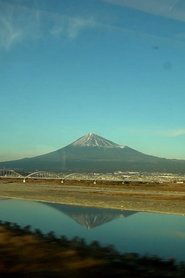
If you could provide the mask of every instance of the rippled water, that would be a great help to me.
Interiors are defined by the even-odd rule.
[[[45,203],[28,201],[4,199],[0,201],[0,220],[14,222],[22,226],[31,225],[33,229],[37,228],[45,232],[54,231],[57,236],[65,235],[69,238],[77,236],[84,238],[88,242],[95,240],[99,241],[102,245],[113,244],[120,252],[136,252],[140,254],[158,255],[164,258],[174,257],[179,260],[185,260],[185,216],[159,214],[155,213],[148,213],[132,211],[93,208]]]

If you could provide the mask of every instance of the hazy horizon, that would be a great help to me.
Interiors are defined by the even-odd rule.
[[[10,158],[10,160],[22,159],[23,158],[29,158],[38,156],[49,153],[55,151],[56,151],[74,143],[81,138],[87,136],[88,134],[92,134],[93,133],[90,133],[86,134],[76,140],[76,139],[73,141],[68,143],[67,145],[58,147],[58,149],[53,149],[53,150],[51,149],[46,152],[45,150],[45,152],[40,150],[44,146],[40,146],[42,147],[38,149],[41,151],[37,154],[36,152],[36,154],[32,154],[31,156],[30,151],[26,154],[29,154],[26,156],[22,156],[21,153],[18,153],[15,157],[15,159],[14,158]],[[6,157],[4,160],[0,161],[0,162],[4,162],[8,161]],[[124,147],[127,145],[120,144],[120,147]],[[101,136],[104,139],[109,140],[109,138],[105,138]],[[131,148],[133,147],[130,146],[126,146]],[[118,143],[111,141],[116,144]],[[96,136],[97,136],[97,134],[93,134]],[[140,151],[137,149],[137,150],[135,149],[136,151]],[[148,155],[151,155],[149,152]],[[161,158],[163,157],[159,156],[157,157],[161,157]],[[146,152],[145,154],[147,154]],[[172,157],[171,159],[173,159]],[[11,154],[10,155],[11,157]]]

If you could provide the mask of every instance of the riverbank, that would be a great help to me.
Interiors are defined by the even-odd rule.
[[[140,277],[145,278],[149,277],[154,278],[161,277],[176,278],[174,277],[182,278],[185,274],[185,267],[183,263],[177,263],[174,259],[164,260],[157,257],[141,256],[135,253],[129,253],[121,254],[115,250],[112,246],[108,246],[102,247],[97,241],[87,244],[83,239],[77,238],[70,240],[63,236],[60,238],[56,237],[52,231],[45,235],[39,230],[32,231],[30,226],[20,227],[19,225],[7,222],[0,222],[0,273],[1,277],[14,277],[15,275],[19,277],[76,277],[95,277],[101,273],[101,277],[116,277],[135,278]]]
[[[78,183],[74,185],[56,184],[40,184],[36,182],[32,183],[24,183],[12,182],[5,183],[1,181],[0,184],[0,198],[12,198],[50,202],[83,206],[106,208],[140,211],[164,213],[185,215],[185,185],[169,184],[157,185],[153,184],[147,185],[121,185],[117,186],[113,185],[85,185],[82,183]]]

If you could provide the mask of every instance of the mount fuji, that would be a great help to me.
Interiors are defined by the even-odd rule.
[[[12,161],[0,162],[0,168],[17,169],[28,171],[40,170],[59,171],[88,172],[111,172],[120,170],[123,171],[133,171],[174,172],[185,173],[185,160],[167,159],[153,156],[142,153],[127,146],[117,144],[93,133],[85,135],[67,146],[50,153],[30,158],[26,158]]]
[[[63,214],[65,214],[71,218],[76,222],[87,229],[92,229],[96,227],[104,224],[114,220],[114,219],[121,218],[126,218],[133,215],[137,213],[137,211],[133,211],[129,210],[130,211],[122,210],[109,209],[90,207],[85,207],[69,205],[65,205],[53,203],[45,203],[45,205],[46,205],[53,208],[57,210]]]

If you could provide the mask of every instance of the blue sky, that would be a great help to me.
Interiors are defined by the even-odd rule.
[[[0,138],[0,161],[33,156],[55,150],[70,143],[88,132],[94,132],[117,143],[130,146],[142,152],[168,158],[178,158],[185,159],[185,114],[184,110],[185,92],[185,2],[173,0],[140,0],[80,0],[76,1],[68,0],[5,0],[0,0],[0,123],[1,127]]]

